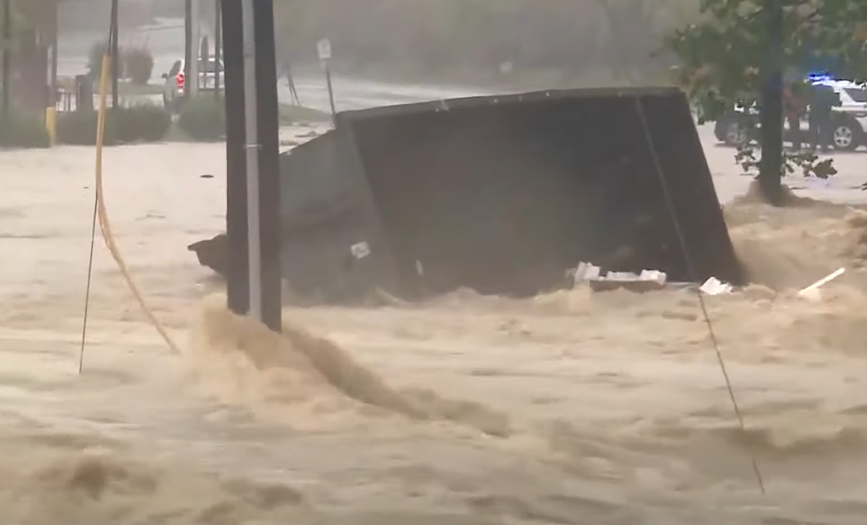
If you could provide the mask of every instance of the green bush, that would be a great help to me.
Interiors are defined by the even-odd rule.
[[[117,140],[122,143],[147,142],[155,142],[164,139],[171,126],[171,115],[164,108],[151,104],[143,104],[114,110],[109,113],[114,121],[117,134]]]
[[[76,111],[59,113],[56,123],[57,142],[62,144],[77,145],[95,145],[98,113],[91,110],[80,110]],[[107,113],[105,126],[104,145],[112,145],[118,142],[113,119]]]
[[[225,110],[223,100],[212,95],[202,95],[184,102],[181,108],[178,124],[181,130],[188,134],[192,139],[200,141],[212,141],[222,139],[225,134]]]
[[[132,83],[138,85],[146,85],[151,78],[154,66],[154,61],[152,56],[148,50],[142,48],[138,49],[133,49],[125,50],[122,54],[122,59],[124,66],[125,78],[129,78]]]
[[[150,104],[143,104],[130,108],[130,112],[135,116],[141,127],[141,140],[145,142],[156,142],[164,139],[171,128],[172,122],[172,114],[160,105]]]
[[[0,147],[19,148],[46,148],[50,146],[50,138],[44,124],[44,117],[37,113],[26,113],[10,112],[9,114],[0,116]]]
[[[141,105],[128,108],[107,109],[106,116],[104,138],[104,145],[114,145],[123,143],[154,142],[163,140],[171,126],[171,115],[162,108],[154,105]],[[57,121],[57,141],[64,144],[77,145],[95,145],[98,115],[97,111],[77,111],[59,114]]]

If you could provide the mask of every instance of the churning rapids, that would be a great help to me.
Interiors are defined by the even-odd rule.
[[[861,524],[867,512],[867,275],[867,211],[804,199],[785,209],[772,209],[744,196],[725,205],[733,239],[756,284],[732,294],[707,298],[748,430],[740,433],[694,293],[685,290],[648,293],[568,291],[521,302],[458,292],[423,305],[370,308],[298,308],[285,311],[286,335],[280,338],[225,312],[217,284],[184,247],[219,231],[225,219],[220,145],[160,145],[113,148],[106,153],[106,202],[126,260],[158,316],[183,345],[183,355],[173,355],[144,320],[103,246],[98,245],[83,376],[77,374],[92,207],[91,149],[0,153],[0,299],[0,521],[11,525],[234,524],[664,524]],[[851,269],[815,300],[801,299],[793,292],[843,265]],[[761,495],[750,465],[754,455],[763,473],[768,494]]]

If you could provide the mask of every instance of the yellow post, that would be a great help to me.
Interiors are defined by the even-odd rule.
[[[56,142],[56,107],[48,107],[45,111],[45,125],[52,147]]]

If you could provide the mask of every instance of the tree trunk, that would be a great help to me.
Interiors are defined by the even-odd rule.
[[[783,8],[780,0],[765,0],[765,12],[769,33],[767,55],[761,71],[763,85],[760,100],[760,113],[761,125],[760,138],[761,152],[759,180],[761,190],[768,202],[781,206],[783,197],[781,180],[783,167],[783,86],[782,64],[783,54]]]

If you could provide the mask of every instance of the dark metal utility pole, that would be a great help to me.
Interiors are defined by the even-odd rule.
[[[277,82],[273,0],[247,0],[254,4],[254,27],[255,31],[257,106],[259,182],[259,204],[261,279],[261,321],[273,330],[280,331],[282,323],[281,280],[280,174],[279,151],[279,107]]]
[[[183,95],[186,99],[191,92],[191,74],[192,62],[195,57],[195,52],[192,41],[193,39],[192,0],[184,0],[184,22],[185,40],[184,63],[184,90]]]
[[[227,177],[226,186],[227,204],[226,221],[228,246],[227,277],[227,296],[229,309],[238,314],[246,314],[249,309],[249,293],[248,268],[246,174],[245,151],[246,136],[244,126],[244,80],[243,63],[244,59],[242,14],[241,3],[237,0],[220,0],[220,8],[222,12],[222,23],[224,56],[226,132],[226,161]]]
[[[11,4],[11,0],[3,0],[3,16],[2,39],[0,41],[2,56],[2,65],[0,65],[2,78],[2,111],[3,115],[7,115],[9,110],[10,101],[11,71],[11,49],[10,49],[12,37]]]
[[[280,227],[279,204],[278,107],[272,0],[221,0],[226,92],[225,99],[227,130],[227,174],[228,306],[236,314],[251,315],[276,332],[281,329]]]
[[[120,60],[118,31],[119,33],[119,21],[118,17],[119,5],[119,0],[112,0],[111,9],[111,27],[110,31],[112,36],[110,40],[111,74],[112,86],[112,108],[117,109],[119,105],[119,79],[121,67]]]
[[[49,99],[50,107],[56,107],[58,100],[57,74],[58,58],[57,54],[58,48],[59,21],[58,19],[59,1],[54,1],[51,7],[51,37],[50,74],[50,95]]]
[[[759,167],[759,182],[762,192],[770,203],[777,205],[782,204],[783,131],[783,2],[779,0],[765,0],[764,7],[768,38],[765,61],[762,66],[761,77],[763,82],[760,96],[761,120],[760,140],[761,152]]]

